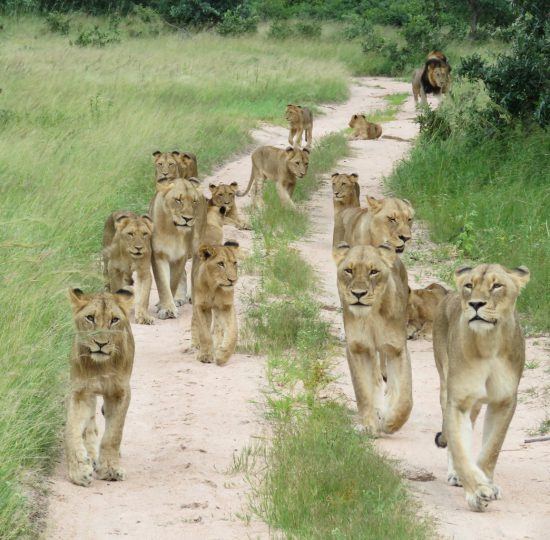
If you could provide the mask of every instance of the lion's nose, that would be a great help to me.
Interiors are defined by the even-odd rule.
[[[478,311],[481,307],[485,306],[487,302],[479,301],[477,302],[469,302],[468,304],[476,311]]]
[[[354,296],[359,300],[360,298],[366,294],[366,291],[364,290],[360,290],[362,291],[351,291]]]
[[[411,237],[410,236],[400,235],[399,238],[405,243],[411,239]]]
[[[107,346],[108,342],[100,342],[95,339],[94,338],[94,342],[101,350],[106,344]]]

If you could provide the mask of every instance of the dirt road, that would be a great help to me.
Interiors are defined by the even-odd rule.
[[[53,476],[46,539],[100,539],[121,536],[143,539],[223,539],[268,538],[267,525],[246,518],[247,485],[241,476],[228,474],[234,454],[264,431],[261,402],[265,368],[262,358],[236,354],[224,368],[198,363],[190,350],[190,306],[183,307],[178,320],[156,321],[153,327],[132,325],[136,341],[136,355],[131,400],[121,452],[128,479],[118,484],[95,480],[89,489],[70,485],[62,462]],[[411,419],[400,433],[380,441],[379,446],[412,467],[423,467],[435,473],[436,481],[412,486],[427,510],[437,518],[441,533],[451,538],[541,538],[544,524],[550,525],[547,512],[549,494],[548,442],[523,448],[519,443],[526,429],[537,425],[539,401],[520,403],[496,474],[504,492],[504,499],[492,505],[486,515],[474,515],[466,510],[461,491],[446,486],[446,456],[432,444],[439,421],[437,374],[428,341],[411,343],[415,403]],[[329,181],[325,180],[309,207],[314,225],[313,235],[299,246],[314,264],[324,284],[323,302],[338,306],[330,247],[332,224],[332,207]],[[347,103],[324,108],[325,116],[316,119],[313,139],[344,128],[353,113],[383,108],[385,94],[410,91],[410,85],[381,78],[355,80]],[[408,143],[384,139],[376,141],[353,142],[354,156],[338,165],[338,170],[358,172],[363,193],[381,194],[383,177],[408,150]],[[250,175],[250,152],[221,167],[204,183],[237,181],[243,189]],[[384,124],[384,133],[406,138],[416,135],[412,101],[408,101],[397,120]],[[287,130],[267,125],[253,133],[255,143],[285,146]],[[527,372],[521,388],[536,386],[542,393],[544,369],[543,352],[531,347],[530,354],[541,366]],[[340,359],[338,365],[343,391],[352,396],[345,359]],[[245,248],[251,248],[250,232],[229,230],[225,237],[237,239]],[[253,278],[242,276],[236,295],[241,299],[254,284]],[[329,312],[339,328],[342,324],[338,313]],[[426,280],[425,269],[411,270]]]

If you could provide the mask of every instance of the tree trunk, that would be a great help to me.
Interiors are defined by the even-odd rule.
[[[470,22],[470,38],[475,39],[477,32],[477,28],[479,12],[479,5],[477,0],[468,0],[468,4],[470,8],[471,13]]]

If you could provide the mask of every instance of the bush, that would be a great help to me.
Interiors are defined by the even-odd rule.
[[[134,5],[131,13],[125,19],[124,24],[124,28],[130,37],[139,37],[156,36],[161,34],[165,27],[165,23],[159,14],[151,8],[138,5]]]
[[[300,37],[313,38],[317,38],[321,37],[322,32],[322,28],[321,24],[313,21],[309,22],[302,21],[298,21],[295,25],[295,31],[296,35]]]
[[[70,24],[71,18],[63,14],[56,12],[51,12],[46,15],[46,24],[50,32],[54,33],[58,33],[62,35],[68,35],[70,30]]]
[[[352,13],[345,16],[344,20],[346,23],[343,33],[344,37],[349,40],[352,40],[360,37],[370,39],[368,38],[374,34],[374,27],[372,23],[364,17],[361,16],[355,13]]]
[[[234,9],[226,11],[220,23],[215,30],[221,35],[237,35],[256,32],[258,20],[256,16],[251,15],[250,10],[247,6],[241,5]]]
[[[107,28],[103,29],[96,25],[92,28],[86,28],[81,30],[74,42],[70,43],[82,47],[88,46],[103,47],[109,44],[121,42],[119,29],[120,21],[120,17],[111,17]]]
[[[285,21],[279,20],[275,20],[271,25],[267,34],[269,38],[275,39],[282,40],[290,38],[293,34],[293,30],[291,26]]]

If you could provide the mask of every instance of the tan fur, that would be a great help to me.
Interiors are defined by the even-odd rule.
[[[136,286],[135,319],[137,324],[153,324],[154,319],[148,315],[149,298],[152,280],[151,271],[151,240],[153,229],[152,219],[147,215],[139,217],[131,212],[115,212],[108,217],[104,227],[103,246],[104,268],[104,276],[107,290],[114,292],[128,285],[133,285],[132,275],[135,271],[137,280]]]
[[[234,304],[234,286],[237,280],[237,258],[238,244],[234,242],[227,242],[223,245],[201,245],[194,260],[193,275],[193,301],[192,334],[193,345],[198,347],[198,360],[205,363],[210,363],[215,361],[217,365],[224,365],[234,352],[236,346],[238,331],[236,314]]]
[[[236,204],[236,196],[238,189],[237,181],[230,184],[226,184],[220,183],[219,185],[211,184],[209,186],[212,196],[208,203],[209,209],[214,206],[219,208],[224,208],[223,212],[224,222],[231,224],[241,230],[250,230],[250,226],[246,219],[239,214]]]
[[[412,406],[412,388],[411,367],[406,338],[406,311],[408,291],[406,271],[400,259],[390,247],[356,246],[351,248],[344,243],[335,250],[335,258],[337,265],[337,284],[342,307],[346,341],[346,351],[361,422],[374,436],[381,432],[394,433],[408,420]],[[382,361],[387,375],[387,385],[384,398]]]
[[[71,289],[69,295],[72,306],[76,331],[70,363],[70,388],[67,403],[67,419],[65,433],[66,456],[70,481],[78,485],[90,486],[94,469],[98,478],[109,481],[124,480],[124,471],[120,466],[120,447],[126,414],[130,400],[130,380],[134,357],[134,341],[128,317],[134,295],[125,290],[109,293],[85,294],[78,289]],[[104,400],[105,431],[98,450],[98,431],[95,419],[96,411],[96,398],[99,394]]]
[[[312,143],[312,124],[313,124],[311,110],[305,107],[289,104],[286,109],[285,116],[290,125],[288,143],[294,147],[300,147],[302,143],[302,135],[305,131],[306,148],[310,148]]]
[[[439,97],[446,93],[450,90],[451,82],[451,67],[445,55],[440,51],[432,51],[427,58],[424,66],[414,71],[413,75],[412,84],[413,96],[416,104],[418,104],[418,99],[421,98],[421,104],[427,104],[427,93],[432,93]]]
[[[152,267],[159,294],[159,304],[158,317],[162,319],[177,317],[177,305],[181,305],[188,301],[186,263],[193,255],[193,243],[206,223],[206,214],[207,202],[200,189],[198,179],[192,178],[187,180],[183,179],[177,179],[172,183],[161,187],[152,201],[150,211],[154,224],[154,229],[152,239],[153,254],[152,259]]]
[[[339,213],[348,208],[360,208],[360,188],[358,180],[358,175],[354,173],[348,174],[335,172],[331,177],[333,196],[334,219],[333,242],[333,247],[336,247],[340,242],[344,240],[344,232],[341,220],[336,219]]]
[[[431,339],[433,322],[438,305],[448,292],[446,288],[436,283],[434,283],[422,289],[410,290],[407,309],[407,335],[409,339]]]
[[[388,242],[399,254],[404,251],[406,242],[412,237],[411,229],[414,212],[410,203],[403,199],[393,198],[377,199],[371,196],[367,196],[368,208],[351,208],[341,211],[335,218],[335,227],[344,232],[344,239],[350,246],[361,245],[371,245],[378,246]]]
[[[357,140],[357,139],[366,140],[378,139],[382,134],[382,126],[379,124],[368,122],[364,114],[353,114],[348,126],[354,130],[350,138]]]
[[[309,152],[307,148],[300,150],[288,146],[285,150],[270,146],[262,146],[252,153],[252,169],[249,183],[245,191],[236,193],[240,197],[246,195],[254,184],[253,197],[255,207],[263,207],[263,180],[270,179],[275,181],[278,194],[282,204],[294,208],[295,205],[291,198],[295,187],[297,178],[303,178],[307,172],[309,161]]]
[[[161,152],[157,150],[153,153],[153,157],[155,168],[155,178],[157,189],[164,184],[172,182],[177,178],[183,178],[187,179],[198,176],[197,169],[197,160],[194,154],[187,152],[180,153],[179,151],[167,152]]]
[[[449,445],[449,461],[448,482],[452,485],[463,485],[470,510],[483,511],[490,501],[500,497],[500,489],[493,482],[494,469],[516,406],[518,387],[525,361],[525,342],[515,309],[516,299],[530,278],[528,268],[522,267],[510,270],[496,264],[484,264],[473,268],[459,268],[455,274],[458,292],[448,295],[439,306],[434,323],[433,340],[435,361],[440,377],[440,401],[443,419],[442,432],[436,435],[436,444],[443,447]],[[483,404],[487,404],[483,433],[483,445],[476,462],[472,454],[471,441],[473,426]]]

